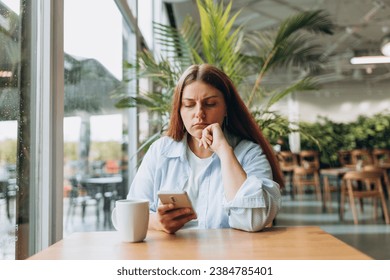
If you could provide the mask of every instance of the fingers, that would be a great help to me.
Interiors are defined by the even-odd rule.
[[[202,136],[199,140],[199,147],[203,147],[202,146],[206,149],[209,149],[211,146],[213,142],[213,136],[212,129],[212,125],[211,125],[207,127],[202,131]]]
[[[209,150],[214,151],[215,146],[217,145],[217,146],[224,140],[224,136],[221,128],[219,124],[218,123],[214,123],[210,125],[203,129],[201,138],[199,139],[198,140],[199,144],[198,142],[199,147],[202,147]]]
[[[178,230],[182,228],[185,224],[191,220],[196,218],[196,216],[193,212],[192,214],[183,216],[179,216],[178,218],[171,220],[169,220],[161,221],[163,226],[163,231],[167,232],[168,233],[174,233]]]
[[[175,209],[173,204],[167,204],[165,205],[160,205],[157,210],[159,223],[161,224],[163,231],[169,233],[173,233],[182,228],[189,220],[196,219],[196,215],[191,208],[177,208]]]
[[[162,204],[158,206],[157,210],[160,215],[162,215],[171,210],[175,208],[174,204],[170,203],[172,204]]]
[[[211,146],[213,142],[213,138],[212,135],[205,135],[207,136],[202,136],[202,137],[199,141],[199,147],[203,146],[206,150],[207,149]]]

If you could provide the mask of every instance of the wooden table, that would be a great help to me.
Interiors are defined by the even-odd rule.
[[[180,230],[175,234],[169,234],[159,231],[149,231],[145,241],[140,243],[124,243],[119,241],[118,233],[114,231],[106,232],[89,232],[75,233],[33,256],[28,259],[35,260],[123,260],[131,259],[146,260],[188,260],[223,259],[252,260],[256,259],[279,260],[301,259],[316,260],[339,260],[343,259],[356,260],[366,260],[371,258],[315,226],[311,227],[278,227],[268,228],[262,232],[250,233],[232,229],[194,230]]]
[[[320,174],[321,176],[332,177],[336,179],[336,189],[337,199],[338,209],[339,219],[342,220],[341,205],[341,184],[342,178],[347,172],[352,170],[351,168],[345,167],[341,167],[339,168],[332,168],[320,169]],[[323,208],[325,211],[325,204],[323,199]]]

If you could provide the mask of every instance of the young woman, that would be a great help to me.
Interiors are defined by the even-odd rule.
[[[274,219],[279,209],[281,198],[279,188],[283,183],[283,178],[276,158],[272,149],[245,105],[232,82],[226,74],[214,66],[204,64],[190,66],[182,75],[175,89],[170,122],[167,135],[154,142],[146,154],[130,188],[128,198],[147,198],[150,202],[150,213],[149,228],[173,233],[183,227],[210,228],[223,228],[230,227],[248,231],[260,231]],[[181,208],[175,209],[173,204],[160,204],[157,194],[158,190],[187,191],[192,202],[195,212],[189,208]]]

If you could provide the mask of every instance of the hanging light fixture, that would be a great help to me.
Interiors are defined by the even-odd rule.
[[[390,57],[390,34],[386,35],[382,40],[381,47],[381,51],[383,55],[388,56]]]
[[[359,57],[354,57],[350,59],[350,63],[353,64],[375,64],[390,63],[390,56],[363,56]]]

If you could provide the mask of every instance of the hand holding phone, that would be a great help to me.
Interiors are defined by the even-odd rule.
[[[178,192],[170,191],[158,191],[158,196],[162,204],[172,204],[177,208],[192,208],[193,210],[192,204],[188,196],[187,192],[183,191]]]
[[[188,222],[197,218],[195,211],[192,206],[191,202],[186,192],[160,191],[159,190],[158,195],[162,204],[158,207],[156,215],[159,224],[161,228],[160,229],[168,233],[173,233],[181,228]],[[168,204],[170,205],[168,208]]]

